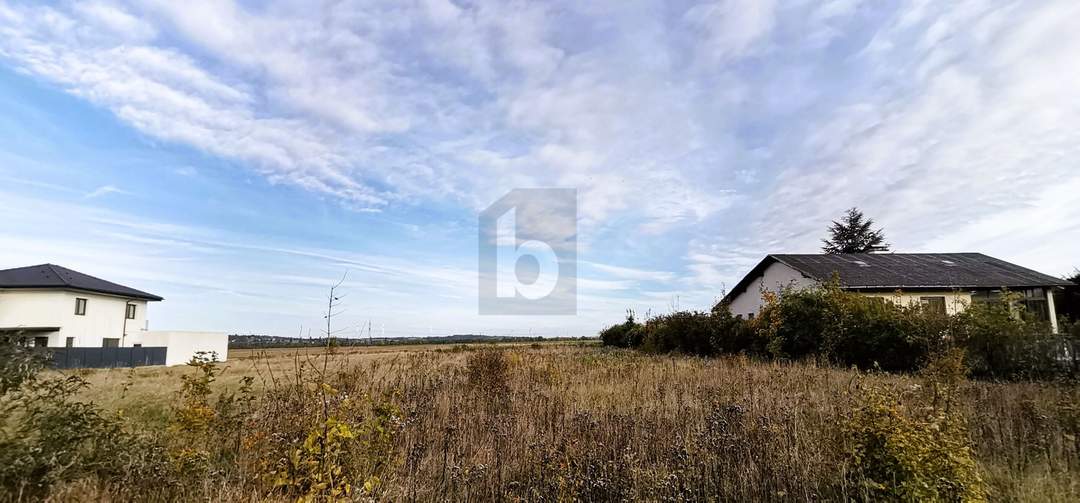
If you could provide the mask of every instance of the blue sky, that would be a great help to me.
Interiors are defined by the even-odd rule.
[[[151,309],[151,327],[288,334],[320,326],[324,290],[347,270],[345,313],[338,320],[348,334],[371,319],[376,336],[462,333],[590,335],[631,308],[640,312],[707,307],[767,252],[817,252],[827,222],[855,204],[882,224],[895,251],[980,251],[1052,274],[1067,274],[1080,264],[1080,126],[1080,5],[1072,1],[885,1],[551,2],[345,1],[313,5],[308,2],[152,1],[0,2],[0,268],[51,262],[157,293],[168,299]],[[477,213],[513,188],[564,187],[578,189],[578,314],[574,316],[478,316],[477,311]]]

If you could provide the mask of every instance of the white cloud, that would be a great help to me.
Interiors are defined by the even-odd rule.
[[[213,154],[240,161],[275,183],[287,183],[332,196],[357,209],[374,209],[444,198],[481,208],[513,187],[574,185],[581,190],[584,225],[600,225],[617,212],[642,212],[646,231],[661,232],[673,225],[696,222],[726,205],[673,166],[688,150],[707,146],[692,118],[694,86],[673,87],[663,71],[682,71],[668,55],[658,24],[643,20],[642,30],[620,42],[639,44],[646,35],[657,40],[647,65],[634,47],[557,39],[562,22],[572,20],[586,32],[604,29],[592,12],[521,2],[482,2],[464,8],[444,1],[406,7],[395,2],[341,2],[314,10],[301,3],[277,2],[255,10],[230,1],[80,3],[72,9],[14,5],[0,19],[0,56],[28,72],[53,82],[105,108],[151,137],[196,147]],[[725,22],[736,23],[746,16],[759,23],[760,12],[736,9],[724,15]],[[633,195],[649,188],[659,188],[646,200]]]
[[[181,176],[189,177],[193,177],[198,175],[198,171],[195,167],[191,166],[183,166],[174,170],[174,173]]]
[[[895,251],[980,251],[1054,274],[1067,272],[1080,248],[1069,207],[1080,205],[1079,193],[1062,189],[1080,182],[1074,159],[1080,157],[1080,110],[1074,90],[1080,85],[1080,73],[1075,65],[1063,64],[1080,52],[1080,38],[1070,25],[1079,9],[1073,2],[1051,2],[1022,9],[990,2],[968,2],[962,5],[924,4],[917,11],[901,9],[875,34],[867,50],[850,63],[866,83],[842,105],[797,127],[806,140],[789,142],[772,186],[758,205],[749,206],[754,222],[737,242],[703,239],[715,249],[748,250],[746,257],[732,262],[691,255],[691,268],[703,282],[734,281],[749,268],[747,264],[769,252],[817,252],[827,222],[855,204],[883,225]]]
[[[764,40],[775,25],[776,5],[774,0],[722,0],[697,5],[688,10],[684,16],[686,22],[702,30],[705,35],[705,43],[698,48],[702,57],[711,62],[741,57],[752,51],[760,43]]]
[[[659,271],[644,269],[611,265],[602,263],[588,262],[583,262],[583,264],[606,274],[622,279],[645,281],[656,281],[660,282],[667,281],[674,279],[675,274],[668,271]]]
[[[84,198],[91,199],[101,197],[110,194],[130,195],[132,193],[121,189],[112,185],[104,185],[84,195]]]
[[[1080,252],[1068,215],[1080,196],[1065,190],[1080,178],[1080,113],[1075,89],[1080,89],[1080,38],[1073,27],[1080,3],[1054,0],[1031,5],[984,0],[960,2],[766,1],[723,0],[676,8],[665,2],[643,2],[634,10],[617,3],[340,1],[314,8],[307,2],[281,0],[256,7],[236,1],[134,1],[44,6],[33,3],[0,4],[0,58],[22,71],[109,111],[151,139],[199,149],[276,183],[300,187],[359,211],[392,211],[421,205],[482,209],[514,187],[577,187],[580,251],[590,261],[642,264],[643,272],[600,266],[592,288],[622,294],[650,280],[707,303],[720,282],[732,283],[767,252],[816,252],[826,224],[847,206],[858,205],[881,224],[898,251],[943,247],[983,251],[1055,274]],[[362,269],[371,265],[361,258],[314,252],[310,258]],[[466,288],[462,272],[434,268],[423,273]],[[380,262],[368,272],[406,282],[407,275]]]

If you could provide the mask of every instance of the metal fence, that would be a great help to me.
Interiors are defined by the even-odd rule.
[[[163,347],[95,348],[73,348],[49,348],[51,355],[52,363],[55,368],[100,368],[133,367],[153,365],[165,365],[167,348]]]

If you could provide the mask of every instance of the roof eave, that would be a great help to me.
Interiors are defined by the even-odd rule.
[[[779,261],[772,255],[766,255],[763,259],[750,270],[720,301],[721,304],[728,304],[736,297],[745,291],[752,280],[758,276],[772,263]]]
[[[56,290],[76,292],[84,292],[111,296],[121,298],[136,299],[150,301],[164,301],[163,297],[143,292],[136,294],[128,294],[96,289],[80,288],[63,285],[19,285],[15,286],[0,286],[0,290]]]
[[[935,289],[939,290],[946,289],[1002,289],[1037,288],[1058,287],[1069,286],[1066,284],[1055,283],[1057,284],[1024,284],[1002,285],[858,285],[860,286],[840,284],[840,287],[848,290],[902,290],[925,289]]]

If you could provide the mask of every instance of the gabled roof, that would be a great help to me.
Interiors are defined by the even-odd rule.
[[[874,254],[772,254],[767,256],[744,277],[724,298],[729,301],[746,289],[772,263],[781,262],[809,278],[822,282],[830,281],[835,273],[839,278],[840,286],[847,289],[881,289],[886,290],[907,289],[999,288],[1070,286],[1071,282],[979,253],[878,253]]]
[[[55,289],[78,290],[153,301],[162,301],[162,297],[104,280],[52,264],[38,265],[4,270],[0,270],[0,289]]]

